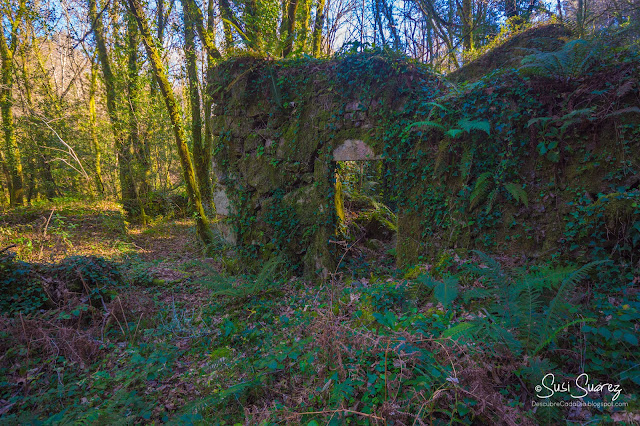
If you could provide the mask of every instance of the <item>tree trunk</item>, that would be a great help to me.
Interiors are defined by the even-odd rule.
[[[195,171],[202,198],[203,204],[207,212],[211,211],[212,197],[212,190],[210,182],[209,170],[210,158],[207,158],[207,154],[203,139],[202,128],[201,101],[198,86],[199,81],[197,69],[195,47],[195,28],[193,22],[194,18],[192,13],[188,13],[188,8],[183,14],[184,25],[185,49],[185,57],[189,91],[189,96],[191,108],[191,133],[193,144],[193,156]]]
[[[309,23],[310,15],[311,0],[303,0],[300,21],[300,25],[299,36],[297,41],[298,49],[303,52],[307,51],[306,50],[307,44],[307,38],[310,31]]]
[[[263,45],[263,41],[259,26],[259,22],[262,18],[258,14],[258,5],[256,0],[247,0],[245,8],[245,33],[247,37],[248,47],[256,51],[260,51]]]
[[[293,49],[293,45],[295,36],[295,21],[298,4],[298,0],[290,0],[287,8],[286,23],[285,27],[287,36],[284,44],[283,53],[283,57],[287,57]]]
[[[130,172],[133,178],[133,187],[135,191],[135,195],[139,209],[139,216],[143,224],[147,224],[147,218],[145,210],[146,205],[149,199],[149,194],[151,190],[151,185],[149,181],[151,173],[150,166],[150,162],[146,154],[147,150],[141,137],[138,122],[140,92],[139,81],[138,49],[139,41],[137,26],[134,18],[128,15],[127,31],[128,35],[127,39],[128,43],[128,100],[129,140],[128,153],[130,158],[135,160],[129,164]]]
[[[41,181],[41,186],[44,191],[44,194],[49,201],[60,195],[60,192],[55,182],[51,168],[50,162],[48,162],[44,154],[37,154],[37,164]]]
[[[203,242],[207,245],[213,243],[213,238],[202,202],[189,152],[182,120],[182,115],[179,104],[177,103],[165,69],[155,45],[143,11],[137,0],[127,0],[130,11],[137,21],[142,40],[150,60],[153,70],[172,122],[178,152],[182,167],[188,195],[196,210],[196,221],[198,233]]]
[[[119,170],[119,178],[121,189],[121,196],[124,208],[127,212],[131,211],[132,204],[136,197],[133,179],[129,170],[129,165],[132,160],[127,143],[122,124],[117,113],[117,96],[115,78],[111,66],[106,45],[101,17],[97,13],[97,9],[96,0],[88,0],[89,12],[89,17],[92,24],[92,30],[101,67],[106,91],[106,98],[107,110],[111,123],[114,136]]]
[[[10,193],[10,206],[22,205],[24,201],[23,192],[23,173],[19,147],[16,138],[13,117],[13,101],[12,97],[13,77],[14,68],[13,65],[13,55],[17,46],[17,25],[20,18],[15,18],[11,30],[11,38],[10,45],[8,45],[4,35],[4,19],[0,20],[0,56],[2,60],[1,75],[0,102],[0,106],[4,136],[6,159],[6,164],[11,178]]]
[[[387,20],[388,25],[391,36],[393,40],[393,45],[394,49],[400,49],[401,43],[399,35],[396,27],[395,20],[393,16],[393,11],[392,7],[393,3],[390,4],[385,1],[387,0],[381,0],[382,10]],[[466,1],[472,1],[470,0],[463,0]]]
[[[317,5],[313,36],[313,56],[316,57],[320,56],[322,45],[322,33],[324,25],[325,19],[325,0],[318,0],[318,5]]]
[[[463,42],[463,52],[470,52],[473,48],[472,28],[473,22],[473,13],[472,0],[462,0],[462,6],[460,12],[462,25],[461,34]]]
[[[89,94],[89,108],[90,130],[92,146],[94,151],[94,165],[96,192],[99,194],[104,194],[104,186],[101,167],[101,149],[97,134],[96,96],[97,86],[97,66],[96,62],[92,60],[91,67],[91,72]]]
[[[212,209],[215,209],[213,198],[213,194],[215,178],[211,173],[212,155],[214,142],[211,116],[213,105],[213,100],[211,95],[214,78],[215,68],[216,64],[212,55],[207,55],[207,66],[205,80],[205,87],[203,96],[204,112],[204,123],[205,127],[204,134],[204,155],[203,157],[206,161],[206,174],[209,178],[205,181],[209,185],[202,188],[203,196],[208,202]],[[215,0],[210,0],[208,11],[208,25],[209,33],[215,34],[214,10],[213,5]]]
[[[225,44],[225,50],[227,53],[233,45],[233,35],[231,26],[232,12],[230,6],[229,0],[220,0],[219,6],[222,18],[223,18],[223,28]]]

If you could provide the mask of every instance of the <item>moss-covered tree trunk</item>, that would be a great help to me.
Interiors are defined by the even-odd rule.
[[[221,16],[223,20],[223,28],[225,44],[225,51],[229,52],[229,50],[233,45],[233,34],[231,26],[232,11],[228,0],[220,0],[219,4]]]
[[[307,40],[310,30],[309,24],[310,16],[311,0],[302,0],[302,4],[299,13],[300,28],[299,32],[299,36],[297,42],[298,49],[303,52],[305,52],[307,47]]]
[[[246,42],[248,42],[248,47],[259,52],[263,47],[263,38],[260,29],[259,22],[262,18],[258,12],[258,2],[255,0],[247,0],[245,8],[245,14],[244,18],[245,22],[245,26]]]
[[[132,16],[128,16],[127,30],[128,54],[128,77],[127,81],[128,95],[129,146],[127,147],[129,151],[129,157],[136,160],[129,165],[133,178],[133,185],[139,209],[139,217],[142,223],[147,223],[147,218],[145,209],[148,202],[151,189],[150,179],[151,175],[150,160],[148,157],[144,141],[140,136],[138,117],[140,113],[140,101],[141,91],[139,83],[139,60],[138,56],[139,36],[136,22]]]
[[[470,52],[473,48],[473,39],[472,35],[473,29],[473,13],[472,0],[462,0],[462,5],[460,10],[460,14],[462,26],[461,30],[462,34],[461,35],[463,43],[463,52]]]
[[[205,87],[203,96],[204,112],[204,123],[205,127],[204,134],[204,143],[205,151],[203,156],[206,160],[206,173],[209,178],[207,181],[209,188],[203,188],[203,192],[210,195],[211,199],[210,203],[212,208],[215,208],[213,201],[214,178],[211,173],[211,169],[214,141],[211,115],[213,106],[213,100],[211,95],[214,78],[216,64],[213,55],[207,54],[207,65],[205,81]],[[210,34],[215,34],[214,7],[213,9],[214,0],[209,0],[208,7],[207,22],[207,26]]]
[[[188,147],[182,119],[181,109],[175,98],[173,90],[169,82],[167,74],[156,47],[143,11],[139,3],[135,0],[127,0],[128,7],[137,22],[139,30],[159,87],[164,99],[172,124],[178,152],[180,159],[188,195],[196,211],[196,221],[198,233],[203,242],[208,245],[213,241],[212,235],[202,201]]]
[[[123,204],[126,210],[130,213],[133,205],[135,204],[136,196],[133,178],[129,168],[132,161],[125,133],[123,130],[123,124],[118,116],[117,105],[117,101],[116,80],[112,70],[105,39],[101,16],[98,16],[96,0],[88,0],[89,12],[89,18],[92,25],[92,32],[95,40],[98,57],[101,67],[106,94],[106,104],[108,113],[113,131],[118,162],[119,181],[121,188],[121,195]]]
[[[4,151],[6,155],[6,164],[10,177],[10,204],[13,206],[22,205],[24,201],[23,192],[23,173],[21,161],[20,150],[17,142],[13,117],[13,103],[12,92],[14,77],[14,71],[13,56],[17,47],[18,27],[24,6],[24,2],[20,1],[17,17],[14,18],[9,32],[11,39],[7,40],[5,37],[5,22],[4,18],[0,20],[0,57],[2,61],[1,71],[0,104],[4,137]]]
[[[2,151],[0,148],[0,168],[5,178],[7,193],[10,194],[11,190],[11,176],[6,162]],[[4,204],[5,200],[6,200],[6,196],[4,192],[4,187],[1,188],[2,194],[1,192],[2,199],[0,203]]]
[[[286,30],[286,38],[284,42],[283,57],[287,57],[291,53],[293,49],[294,40],[295,36],[295,28],[296,16],[298,5],[299,0],[290,0],[287,7],[287,14],[282,18],[287,20],[285,21],[283,26]]]
[[[190,14],[191,18],[191,22],[200,37],[202,43],[207,51],[208,57],[208,64],[212,66],[214,60],[221,59],[222,55],[216,47],[214,41],[213,32],[209,32],[204,26],[204,18],[202,12],[194,0],[181,0],[184,10]],[[236,26],[237,23],[233,17],[233,15],[230,15],[230,19]]]
[[[89,94],[89,112],[90,126],[91,142],[94,153],[94,179],[96,187],[96,191],[99,195],[104,193],[104,185],[102,175],[102,150],[98,139],[97,124],[96,102],[97,80],[97,75],[98,71],[97,64],[94,59],[91,64],[91,70]]]
[[[322,46],[322,33],[324,25],[325,19],[325,4],[326,0],[318,0],[318,6],[317,4],[316,14],[313,33],[313,46],[312,50],[313,56],[317,57],[320,55]]]
[[[203,138],[202,129],[201,100],[198,87],[199,83],[197,68],[195,46],[195,27],[193,21],[193,14],[188,12],[188,7],[183,14],[185,45],[185,58],[189,89],[189,96],[191,108],[191,133],[193,144],[193,155],[195,171],[201,193],[203,204],[206,211],[211,211],[212,201],[212,191],[209,166],[211,159]]]

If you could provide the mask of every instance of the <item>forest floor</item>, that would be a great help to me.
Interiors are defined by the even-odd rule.
[[[533,324],[509,324],[487,304],[473,297],[473,292],[490,288],[482,271],[498,271],[489,258],[462,259],[455,255],[402,272],[390,267],[387,247],[378,254],[362,245],[359,258],[345,260],[345,268],[325,283],[312,283],[290,276],[280,259],[269,260],[258,274],[246,273],[232,248],[221,244],[214,255],[205,255],[190,219],[161,219],[144,227],[128,224],[118,203],[68,201],[8,211],[0,217],[0,251],[0,275],[3,293],[0,321],[0,422],[8,424],[127,423],[232,424],[518,424],[640,422],[637,337],[640,312],[636,282],[604,291],[583,275],[556,270],[547,275],[562,287],[570,280],[581,285],[580,321],[569,322],[566,315],[551,335],[539,334],[532,340],[519,331]],[[602,383],[622,384],[622,391],[614,406],[615,391],[600,388],[586,397],[595,406],[535,407],[536,385],[547,372],[568,381],[587,369]],[[527,315],[542,324],[556,299],[542,297]],[[556,392],[557,401],[572,402],[571,395]],[[495,275],[516,277],[508,267]]]

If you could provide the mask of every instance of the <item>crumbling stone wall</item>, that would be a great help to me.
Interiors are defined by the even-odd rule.
[[[275,255],[284,255],[297,272],[325,277],[336,268],[333,250],[336,224],[334,167],[336,161],[382,159],[394,164],[393,189],[398,196],[398,230],[396,250],[399,267],[450,249],[520,252],[530,257],[562,255],[591,258],[602,237],[632,262],[640,237],[634,237],[640,202],[632,165],[640,163],[638,113],[638,67],[620,70],[602,65],[583,80],[555,79],[551,76],[526,77],[513,70],[492,74],[490,79],[452,90],[450,84],[424,67],[398,56],[373,52],[328,60],[273,61],[248,57],[228,61],[219,68],[212,94],[216,106],[210,117],[217,141],[214,158],[218,189],[215,197],[216,211],[226,219],[226,238],[235,242],[244,258],[257,264]],[[575,105],[593,105],[576,119]],[[618,224],[603,235],[604,221]],[[590,209],[604,211],[589,223]],[[548,129],[557,128],[555,136]],[[416,122],[428,123],[411,127]]]
[[[300,65],[242,58],[226,64],[219,74],[220,89],[215,94],[217,107],[212,118],[218,141],[214,158],[218,187],[214,200],[218,214],[228,218],[229,227],[225,231],[226,237],[237,244],[249,258],[261,259],[277,253],[285,253],[294,264],[299,260],[307,274],[326,276],[335,267],[329,239],[335,235],[336,220],[334,200],[334,169],[336,161],[381,159],[384,153],[384,132],[379,117],[386,109],[401,110],[409,97],[414,83],[436,91],[441,82],[436,76],[403,60],[372,56],[368,59],[366,75],[355,76],[346,61],[312,61]],[[378,85],[380,79],[386,80],[386,84]],[[397,240],[402,241],[404,236],[401,232]]]

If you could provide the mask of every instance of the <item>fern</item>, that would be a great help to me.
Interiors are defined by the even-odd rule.
[[[472,167],[474,155],[474,151],[466,147],[461,157],[459,169],[461,178],[463,185],[467,182]]]
[[[615,116],[631,113],[640,113],[640,108],[636,107],[626,107],[607,114],[604,118],[609,118]]]
[[[464,300],[483,299],[489,301],[485,310],[486,318],[475,319],[474,335],[505,344],[514,354],[518,354],[525,348],[529,354],[537,354],[556,339],[558,334],[578,323],[592,320],[588,319],[571,320],[568,310],[570,295],[580,281],[584,280],[595,267],[604,262],[592,262],[574,271],[547,268],[534,272],[518,271],[506,273],[497,262],[489,256],[481,252],[475,251],[481,262],[481,266],[470,266],[471,271],[483,278],[487,289],[477,289],[462,296]],[[550,293],[554,296],[545,304],[544,293]]]
[[[447,277],[440,281],[436,280],[431,276],[427,274],[423,274],[418,277],[416,283],[409,289],[415,296],[420,289],[419,284],[433,290],[433,295],[436,301],[440,302],[445,308],[449,307],[457,297],[459,292],[458,279],[455,277]]]
[[[560,133],[564,134],[568,128],[574,124],[581,122],[586,120],[587,121],[592,119],[591,115],[593,111],[593,108],[584,108],[582,109],[574,110],[560,118],[559,121],[563,124],[560,128]]]
[[[436,177],[440,172],[442,168],[443,164],[445,164],[446,152],[447,154],[450,142],[447,138],[441,140],[438,147],[438,151],[434,166],[433,176]]]
[[[558,323],[562,318],[561,314],[566,313],[568,304],[569,296],[579,282],[585,279],[588,275],[596,266],[608,262],[606,261],[597,261],[585,265],[567,276],[562,282],[555,296],[550,303],[543,325],[545,338],[552,334],[557,327]]]
[[[436,122],[432,121],[421,121],[419,122],[415,122],[407,126],[404,130],[406,133],[410,130],[415,127],[426,127],[435,128],[442,131],[445,131],[445,127],[440,124]]]
[[[486,120],[474,120],[462,119],[458,121],[458,126],[463,130],[469,133],[473,130],[484,131],[488,136],[490,133],[490,122]]]
[[[464,132],[462,129],[455,128],[451,128],[445,132],[445,134],[453,139],[457,138],[460,135]]]
[[[476,181],[470,197],[470,205],[471,209],[472,209],[479,205],[486,197],[489,191],[493,184],[493,179],[491,179],[493,176],[491,172],[485,172],[478,176]]]
[[[585,73],[596,63],[597,59],[598,50],[594,44],[586,40],[578,39],[567,43],[558,51],[529,55],[522,59],[521,66],[518,70],[524,75],[548,76],[563,79],[577,78]]]
[[[432,106],[432,108],[429,114],[430,117],[433,112],[434,112],[435,108],[438,108],[448,113],[452,112],[450,111],[452,110],[438,103],[434,102],[427,102],[423,105],[427,105]]]
[[[228,296],[236,298],[245,298],[256,294],[262,292],[271,290],[278,277],[278,270],[285,262],[283,256],[277,256],[268,260],[263,266],[257,277],[245,277],[239,280],[234,277],[226,277],[219,274],[212,274],[205,284],[214,290],[213,296]]]
[[[522,186],[514,183],[507,183],[503,186],[511,196],[517,201],[523,204],[528,208],[528,199],[527,195]]]

